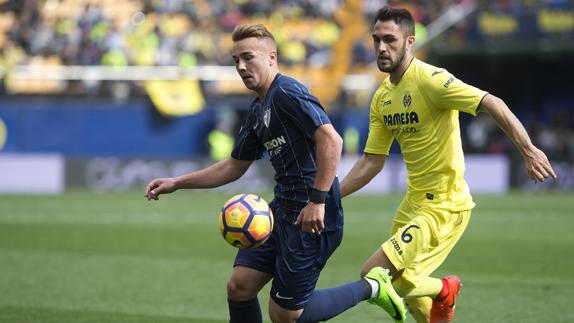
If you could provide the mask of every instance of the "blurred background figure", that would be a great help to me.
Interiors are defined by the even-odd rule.
[[[218,111],[218,115],[216,117],[216,125],[210,132],[208,136],[209,150],[212,161],[218,161],[223,160],[229,157],[233,149],[235,142],[235,135],[238,130],[236,127],[238,123],[237,117],[233,109],[229,108],[223,108]]]
[[[520,159],[509,147],[509,143],[488,119],[463,117],[463,143],[470,159],[467,174],[472,187],[487,190],[487,183],[472,183],[484,170],[472,163],[473,155],[492,156],[502,193],[510,188],[571,190],[574,186],[574,100],[569,79],[574,71],[574,28],[567,18],[574,15],[574,5],[568,1],[482,1],[466,0],[406,1],[384,0],[301,0],[279,1],[237,0],[163,0],[0,0],[0,73],[2,77],[0,115],[5,134],[0,147],[0,155],[38,153],[57,157],[64,164],[55,191],[76,186],[93,187],[86,179],[95,158],[116,158],[121,166],[137,159],[160,160],[166,170],[172,162],[184,160],[202,161],[220,158],[228,152],[229,135],[238,130],[232,121],[245,113],[250,97],[237,77],[229,53],[231,48],[230,33],[239,23],[264,23],[277,37],[281,68],[285,73],[303,81],[325,105],[337,129],[345,139],[343,166],[362,153],[368,130],[368,108],[373,91],[385,75],[376,72],[374,51],[368,35],[374,12],[383,5],[407,7],[416,18],[417,55],[488,91],[497,92],[514,110],[534,139],[556,164],[560,181],[533,186],[516,166]],[[397,179],[384,179],[381,184],[389,191],[402,191],[404,187],[399,174]]]

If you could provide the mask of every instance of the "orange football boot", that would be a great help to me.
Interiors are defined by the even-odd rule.
[[[430,323],[450,323],[453,319],[455,308],[455,304],[462,285],[460,278],[456,276],[453,275],[442,278],[443,284],[448,288],[448,293],[445,298],[437,299],[433,300],[431,309],[430,314]]]

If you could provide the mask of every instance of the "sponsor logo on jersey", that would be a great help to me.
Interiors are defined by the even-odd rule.
[[[395,126],[413,124],[418,124],[419,122],[419,118],[416,112],[412,111],[412,112],[395,113],[393,114],[383,115],[383,120],[384,124],[390,127],[391,126]]]
[[[383,107],[385,107],[389,105],[391,105],[391,100],[387,100],[383,102]]]
[[[278,147],[286,143],[284,136],[279,136],[281,137],[274,138],[264,143],[264,147],[268,150],[270,150]]]
[[[449,78],[443,86],[446,88],[448,88],[453,81],[454,81],[454,77],[450,76],[452,77],[449,77]]]

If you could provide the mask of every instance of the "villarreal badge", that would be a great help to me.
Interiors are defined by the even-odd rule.
[[[410,106],[412,102],[412,98],[410,93],[408,92],[406,92],[403,98],[403,104],[406,109],[408,109]]]

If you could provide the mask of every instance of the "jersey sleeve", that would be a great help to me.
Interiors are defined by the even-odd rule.
[[[476,116],[478,107],[481,101],[487,92],[465,83],[443,69],[436,71],[427,71],[422,77],[423,93],[427,94],[428,98],[434,105],[440,109],[458,110]]]
[[[331,122],[325,111],[317,98],[310,94],[306,88],[298,84],[289,84],[291,85],[279,87],[273,98],[272,103],[275,109],[301,129],[307,136],[311,138],[318,127],[325,124],[330,124]]]
[[[253,111],[251,110],[241,127],[231,154],[231,157],[238,160],[256,160],[261,159],[264,151],[264,147],[262,146],[258,137],[254,129],[253,121],[254,117],[253,115]]]
[[[393,136],[389,128],[384,125],[383,120],[380,114],[380,108],[381,92],[379,89],[375,94],[371,103],[369,118],[369,131],[366,144],[364,151],[365,153],[376,154],[389,155],[390,148],[393,140]]]

